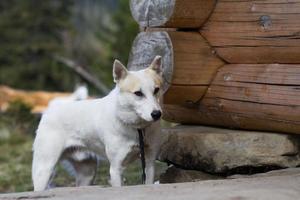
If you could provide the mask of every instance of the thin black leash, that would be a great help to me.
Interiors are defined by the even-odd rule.
[[[142,184],[145,184],[146,176],[145,170],[146,164],[145,159],[144,144],[144,129],[138,129],[139,140],[140,156],[142,167]]]

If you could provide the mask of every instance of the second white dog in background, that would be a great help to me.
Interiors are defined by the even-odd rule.
[[[154,181],[154,164],[159,149],[161,137],[159,120],[161,116],[161,107],[159,103],[162,80],[162,71],[161,56],[156,56],[150,66],[146,69],[138,71],[128,71],[120,62],[116,60],[113,67],[113,75],[116,86],[106,97],[100,99],[77,101],[72,102],[55,106],[44,113],[40,122],[34,144],[34,151],[32,167],[32,175],[35,192],[46,189],[56,164],[61,160],[66,159],[70,160],[76,171],[76,182],[78,186],[92,184],[95,174],[95,165],[96,160],[92,158],[94,154],[107,157],[110,164],[111,186],[122,186],[122,175],[123,171],[128,164],[139,157],[138,139],[137,129],[145,129],[146,184],[152,184]],[[86,157],[87,153],[91,155],[89,160]]]

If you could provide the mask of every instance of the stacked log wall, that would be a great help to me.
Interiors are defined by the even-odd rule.
[[[235,1],[223,0],[216,1],[200,0],[196,2],[192,0],[183,1],[179,0],[168,1],[163,4],[154,6],[146,0],[140,1],[148,9],[147,17],[143,17],[148,23],[135,17],[139,24],[148,32],[164,32],[169,40],[169,51],[173,52],[173,60],[168,62],[167,67],[173,74],[168,83],[168,89],[164,96],[164,119],[182,124],[202,124],[254,130],[259,130],[292,133],[300,133],[300,5],[300,0],[289,1],[283,0],[264,0],[260,1],[250,0]],[[134,17],[142,13],[142,6],[138,7],[133,6],[137,1],[131,0],[131,8]],[[169,13],[159,23],[159,13]],[[200,18],[201,8],[206,10]],[[141,53],[148,49],[140,49]],[[185,20],[189,13],[189,20]],[[146,36],[143,41],[147,43]],[[171,32],[169,28],[175,28]]]

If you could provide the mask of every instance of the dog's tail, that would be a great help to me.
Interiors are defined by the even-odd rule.
[[[87,99],[89,94],[88,93],[88,89],[86,85],[79,85],[75,90],[72,95],[72,96],[75,101],[78,100],[82,100]]]

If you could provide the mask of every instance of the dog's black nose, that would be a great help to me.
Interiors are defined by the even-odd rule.
[[[161,115],[161,111],[157,110],[154,110],[151,114],[152,118],[156,121],[156,120],[160,119]]]

